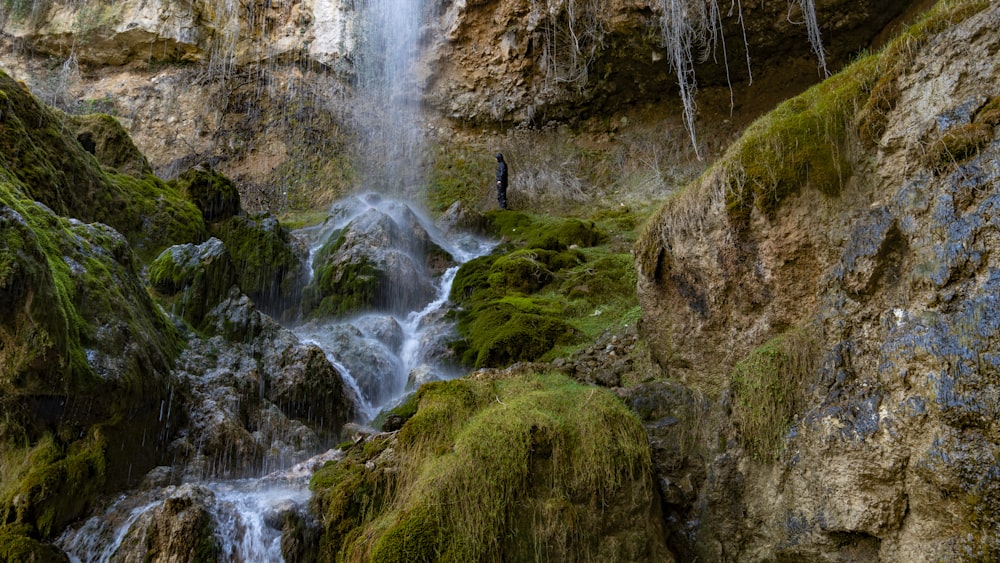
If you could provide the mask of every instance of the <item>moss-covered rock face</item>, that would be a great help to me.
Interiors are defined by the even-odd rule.
[[[151,286],[162,296],[172,303],[174,312],[198,329],[203,325],[205,315],[228,295],[231,287],[237,283],[237,273],[227,250],[219,239],[212,238],[199,245],[188,244],[172,246],[166,250],[150,265],[148,275]]]
[[[646,435],[639,421],[609,392],[583,386],[557,375],[481,373],[477,379],[432,383],[422,387],[416,399],[417,409],[395,435],[377,435],[348,449],[344,460],[329,462],[312,478],[313,506],[325,525],[320,556],[326,560],[443,561],[540,560],[673,561],[664,537]]]
[[[119,121],[110,115],[102,114],[81,115],[65,115],[65,124],[71,128],[78,142],[86,151],[95,156],[101,165],[111,168],[122,174],[137,177],[141,177],[152,174],[152,169],[145,156],[141,153]]]
[[[465,365],[477,367],[502,367],[518,361],[529,361],[549,358],[560,346],[569,346],[608,327],[609,322],[594,320],[608,310],[621,319],[635,306],[635,280],[630,256],[602,246],[608,237],[596,223],[572,218],[548,218],[520,212],[507,211],[487,213],[491,234],[510,241],[492,254],[471,260],[461,266],[453,282],[450,297],[461,309],[457,312],[462,339],[452,345]]]
[[[0,389],[5,393],[44,393],[63,389],[63,375],[68,371],[65,362],[69,337],[65,310],[59,306],[60,298],[47,258],[37,237],[25,218],[7,205],[0,203],[0,368]]]
[[[176,411],[158,421],[159,404],[169,398],[168,375],[182,344],[178,332],[152,300],[140,278],[140,258],[177,238],[188,240],[203,236],[204,228],[196,208],[154,177],[138,178],[105,170],[76,140],[71,127],[0,72],[0,299],[0,440],[0,520],[38,540],[46,540],[93,505],[101,493],[124,486],[131,478],[164,461],[166,441],[143,439],[150,427],[175,428],[180,419]],[[112,442],[115,455],[108,454]]]
[[[199,242],[204,239],[204,225],[197,208],[178,191],[148,173],[148,168],[135,163],[136,156],[129,147],[122,131],[102,117],[70,122],[61,114],[43,105],[22,86],[0,70],[0,109],[3,113],[3,125],[0,129],[0,164],[12,180],[17,179],[24,195],[49,207],[55,214],[88,222],[103,222],[124,234],[141,258],[150,259],[166,247],[176,243]],[[77,126],[83,135],[90,129],[95,154],[99,143],[103,148],[101,158],[107,158],[110,166],[129,172],[105,171],[96,157],[85,149],[76,136]],[[140,176],[129,175],[138,169]]]
[[[203,219],[209,222],[227,219],[241,212],[240,196],[235,184],[227,177],[207,167],[189,169],[178,177],[174,182],[180,191],[185,194],[201,211]]]
[[[842,557],[848,544],[856,557],[868,560],[995,560],[1000,552],[1000,490],[995,479],[1000,442],[995,415],[1000,388],[997,292],[1000,288],[996,210],[1000,204],[1000,135],[996,113],[999,59],[976,55],[997,50],[1000,5],[986,0],[942,1],[878,52],[868,54],[828,80],[778,107],[751,127],[706,174],[670,200],[650,222],[636,249],[644,331],[657,359],[678,379],[707,395],[724,395],[718,413],[720,433],[699,498],[710,499],[698,513],[692,553],[701,559],[819,560]]]
[[[232,259],[238,284],[243,291],[250,296],[265,310],[272,313],[279,313],[298,301],[299,293],[304,282],[304,265],[308,252],[275,217],[264,215],[255,217],[235,216],[212,226],[211,233],[222,240]]]
[[[30,536],[30,531],[25,525],[0,526],[0,559],[11,562],[35,562],[68,563],[69,559],[63,551],[51,545],[39,541]]]

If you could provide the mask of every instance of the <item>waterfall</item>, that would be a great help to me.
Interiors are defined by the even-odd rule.
[[[419,32],[424,16],[422,0],[361,0],[356,3],[358,21],[356,27],[359,35],[355,66],[356,82],[356,98],[352,109],[355,127],[360,136],[361,174],[366,189],[392,195],[409,195],[420,185],[423,176],[418,149],[421,143],[420,118],[420,88],[416,67],[419,50]]]
[[[496,243],[462,233],[442,233],[416,204],[404,200],[422,188],[419,79],[415,70],[423,10],[422,2],[402,0],[360,0],[357,4],[356,102],[352,110],[358,136],[362,184],[369,193],[344,199],[333,206],[323,225],[296,232],[310,245],[308,272],[312,272],[318,249],[361,217],[372,227],[394,224],[404,247],[392,257],[407,256],[416,265],[413,278],[395,279],[389,303],[344,317],[327,315],[290,327],[300,341],[319,346],[357,398],[358,423],[367,424],[383,409],[395,405],[424,382],[460,376],[460,367],[447,357],[447,343],[454,335],[454,322],[446,317],[450,288],[461,263],[491,251]],[[124,494],[81,524],[68,530],[56,541],[72,561],[103,562],[143,559],[149,537],[171,533],[186,540],[210,543],[218,561],[267,562],[283,560],[282,542],[289,533],[289,521],[307,521],[308,483],[313,470],[342,453],[333,449],[286,471],[281,468],[266,476],[224,481],[189,472],[182,466],[164,469],[139,490]],[[246,397],[213,394],[215,382],[231,379],[241,368],[238,359],[193,371],[208,401],[243,401]],[[448,268],[425,268],[426,259],[411,254],[427,245],[450,257]],[[271,450],[282,448],[282,430],[270,427],[262,415],[256,433],[272,435]],[[202,343],[209,351],[200,358],[230,353]],[[427,289],[414,300],[408,287],[413,284]],[[263,377],[258,390],[249,392],[264,395]],[[395,299],[402,295],[409,297],[405,304]],[[264,462],[256,470],[273,468]]]

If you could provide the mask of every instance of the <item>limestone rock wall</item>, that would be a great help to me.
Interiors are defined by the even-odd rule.
[[[643,327],[660,361],[674,377],[716,399],[717,427],[727,441],[709,445],[700,506],[691,511],[696,550],[714,560],[771,560],[775,559],[917,561],[995,559],[1000,551],[997,516],[1000,505],[997,353],[998,316],[997,207],[1000,183],[1000,117],[998,105],[1000,7],[984,2],[963,2],[948,18],[963,23],[922,39],[909,39],[903,72],[872,90],[884,104],[886,122],[869,145],[855,139],[850,158],[859,163],[839,194],[825,194],[806,184],[767,213],[755,210],[745,222],[735,219],[719,166],[648,227],[641,245],[639,293],[644,312]],[[741,398],[734,367],[762,354],[768,340],[802,330],[811,336],[798,341],[816,355],[814,367],[805,373],[797,410],[774,459],[751,455],[750,432],[735,419]],[[850,136],[863,128],[859,119],[849,128]],[[777,371],[777,379],[792,377],[791,371]]]
[[[0,9],[0,66],[29,85],[45,102],[77,113],[106,112],[121,119],[159,176],[169,178],[198,162],[207,162],[239,182],[248,211],[314,202],[295,201],[297,190],[341,192],[352,186],[350,144],[353,59],[360,32],[355,26],[357,5],[339,0],[290,0],[248,4],[213,0],[98,3],[32,0]],[[526,125],[609,116],[641,103],[678,108],[677,76],[669,67],[660,31],[661,0],[548,0],[544,3],[521,1],[441,0],[427,3],[420,78],[429,119],[435,126]],[[818,58],[811,50],[800,4],[768,0],[718,12],[716,19],[701,23],[706,38],[716,29],[716,41],[693,47],[703,56],[695,72],[702,92],[698,102],[706,131],[734,114],[746,120],[821,77]],[[836,69],[912,3],[877,0],[817,0],[816,14],[829,68]],[[685,0],[694,14],[712,3]]]

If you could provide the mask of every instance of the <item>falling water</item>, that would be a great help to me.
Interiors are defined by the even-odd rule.
[[[359,41],[356,56],[357,98],[353,107],[355,124],[361,137],[361,173],[366,189],[397,196],[411,194],[420,184],[422,177],[418,148],[421,142],[420,121],[420,90],[416,69],[418,57],[420,24],[424,19],[422,0],[361,0],[355,4],[357,9]]]
[[[415,70],[424,7],[420,0],[361,0],[355,4],[358,47],[355,58],[356,90],[352,113],[359,140],[361,181],[365,189],[388,197],[356,197],[335,205],[327,222],[320,227],[298,233],[311,243],[310,262],[329,235],[372,207],[391,215],[404,209],[417,218],[434,243],[448,252],[457,265],[490,251],[494,243],[469,236],[441,234],[416,206],[397,199],[413,196],[422,187],[419,79]],[[65,532],[58,542],[73,561],[103,562],[121,559],[135,530],[158,515],[174,499],[194,500],[213,519],[213,534],[223,562],[281,561],[281,519],[272,515],[290,511],[302,514],[309,499],[308,482],[312,470],[327,459],[336,458],[341,452],[331,451],[305,471],[293,470],[286,476],[223,482],[198,480],[134,492],[115,500],[106,511]],[[397,402],[425,381],[458,376],[459,368],[446,362],[440,352],[454,327],[445,317],[451,285],[457,271],[456,264],[433,280],[437,293],[410,313],[396,310],[370,312],[350,318],[310,322],[292,328],[301,340],[319,345],[358,398],[359,422],[368,423],[382,409]],[[229,58],[221,57],[213,62],[221,74],[227,74],[238,33],[229,29],[225,36],[233,45]],[[384,337],[387,326],[394,335],[390,342]],[[345,333],[353,339],[348,347],[343,345]],[[348,356],[352,352],[363,361],[352,362]],[[368,367],[363,377],[358,367]]]
[[[402,314],[389,307],[387,311],[368,312],[348,318],[305,323],[293,329],[302,340],[316,344],[326,351],[328,357],[359,397],[359,422],[366,423],[383,409],[396,403],[422,383],[435,379],[447,379],[461,374],[459,368],[437,359],[455,327],[443,317],[449,305],[448,296],[460,264],[491,251],[496,243],[465,233],[452,233],[447,237],[425,216],[409,204],[371,194],[364,194],[338,202],[332,211],[330,219],[323,226],[302,231],[299,235],[311,242],[310,261],[327,239],[370,210],[376,210],[403,222],[402,215],[415,217],[434,242],[449,253],[458,264],[449,268],[435,280],[436,294],[419,308]],[[349,339],[352,345],[344,346],[345,339]],[[366,384],[358,383],[363,378]]]

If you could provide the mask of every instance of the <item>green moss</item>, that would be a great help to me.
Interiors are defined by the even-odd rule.
[[[49,537],[70,522],[82,515],[95,502],[104,485],[106,460],[105,451],[107,446],[99,426],[91,430],[87,437],[65,447],[59,446],[51,436],[47,436],[29,450],[21,465],[7,475],[0,496],[0,521],[26,526],[41,537]]]
[[[87,115],[66,115],[65,121],[71,132],[86,151],[94,155],[103,166],[109,167],[120,173],[136,177],[141,177],[152,174],[152,169],[146,158],[138,149],[127,132],[116,118],[105,114],[91,114]]]
[[[0,525],[0,560],[11,563],[55,562],[68,561],[66,555],[59,549],[52,545],[41,542],[31,536],[31,529],[27,525]]]
[[[261,304],[268,305],[290,295],[299,279],[302,268],[302,262],[294,247],[292,234],[273,217],[264,215],[255,217],[235,216],[212,227],[211,232],[225,244],[235,267],[240,288]]]
[[[311,317],[338,316],[353,312],[370,308],[375,301],[383,281],[382,274],[377,267],[366,259],[362,259],[357,262],[345,265],[335,265],[324,263],[315,268],[313,283],[304,290],[302,309]]]
[[[198,207],[205,221],[214,221],[227,219],[241,212],[240,196],[237,187],[229,178],[207,167],[189,169],[178,177],[174,182],[178,190],[185,195]]]
[[[60,216],[73,217],[86,222],[101,222],[111,226],[126,236],[142,259],[152,259],[165,247],[176,243],[200,241],[204,236],[204,227],[195,207],[181,194],[148,172],[124,131],[109,117],[70,118],[43,105],[22,86],[0,70],[0,90],[4,95],[3,126],[0,130],[0,166],[19,182],[20,190],[30,199],[42,202]],[[130,173],[122,175],[111,168],[103,169],[96,156],[86,150],[77,137],[77,132],[92,135],[94,150],[114,166]]]
[[[829,196],[836,196],[854,169],[848,153],[848,132],[854,109],[870,88],[875,76],[874,60],[865,59],[855,63],[840,73],[837,80],[828,80],[783,103],[749,127],[727,155],[727,208],[734,221],[746,221],[751,205],[771,217],[781,202],[808,185]]]
[[[458,355],[468,366],[483,367],[504,366],[514,362],[548,359],[567,352],[581,341],[581,335],[594,337],[620,320],[622,314],[637,305],[635,276],[630,255],[611,251],[608,245],[594,246],[608,241],[605,232],[596,223],[555,218],[542,218],[519,212],[504,212],[495,215],[495,225],[520,243],[510,242],[491,255],[471,260],[460,267],[452,286],[450,298],[462,308],[458,314],[461,340],[452,345]]]
[[[322,512],[328,535],[324,537],[324,552],[332,560],[438,560],[443,561],[540,560],[585,560],[597,558],[598,543],[606,543],[599,559],[607,561],[664,558],[654,546],[663,540],[649,536],[655,525],[641,516],[655,501],[650,453],[642,425],[613,394],[574,383],[564,376],[549,374],[441,382],[421,388],[417,411],[400,432],[390,460],[385,449],[367,459],[370,470],[361,470],[362,460],[349,459],[347,468],[328,464],[311,484],[318,499],[352,500],[352,491],[367,490],[384,478],[389,467],[395,484],[380,489],[387,495],[377,504],[354,502],[355,510],[365,505],[376,510],[342,512],[335,509],[342,505],[319,501]],[[608,510],[622,510],[635,515],[629,519],[641,547],[626,556],[609,537],[621,531],[608,529]],[[327,542],[334,537],[342,542],[336,546]],[[579,535],[566,530],[587,530]]]
[[[884,132],[888,116],[898,100],[898,77],[908,68],[920,46],[936,33],[967,18],[988,6],[983,0],[939,2],[929,13],[890,42],[881,52],[865,56],[830,78],[782,104],[750,126],[721,160],[729,216],[736,224],[745,223],[754,207],[771,217],[783,201],[807,185],[828,196],[837,195],[863,155],[854,156],[851,146],[853,139],[859,138],[870,146],[876,144]],[[981,130],[963,132],[948,140],[930,157],[937,159],[942,153],[965,154],[981,144]]]
[[[734,366],[731,378],[733,400],[732,417],[740,433],[741,441],[748,452],[755,459],[767,462],[775,460],[783,450],[784,440],[795,414],[799,412],[803,397],[802,385],[815,366],[815,342],[802,331],[793,330],[773,339],[756,349]]]
[[[499,295],[491,288],[488,280],[494,263],[500,258],[502,254],[492,254],[476,258],[465,263],[460,267],[453,281],[449,297],[455,303],[463,305],[486,301]]]
[[[475,367],[505,366],[518,361],[529,361],[539,358],[557,344],[570,342],[577,336],[573,327],[554,314],[540,314],[524,311],[507,301],[500,301],[490,306],[479,309],[471,319],[463,319],[458,327],[468,334],[468,349],[463,351],[462,362]]]
[[[572,246],[583,247],[593,247],[603,242],[607,235],[592,221],[585,221],[575,218],[535,215],[517,211],[490,211],[486,216],[490,231],[494,234],[520,243],[527,248],[536,248],[560,251]]]

